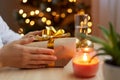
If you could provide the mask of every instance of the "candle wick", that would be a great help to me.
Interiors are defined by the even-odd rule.
[[[91,63],[91,62],[93,58],[94,57],[90,58],[91,59],[87,62],[90,63]]]
[[[91,57],[89,61],[90,64],[91,62],[91,61],[98,55],[95,55]]]

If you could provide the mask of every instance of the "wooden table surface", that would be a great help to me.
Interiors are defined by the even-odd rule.
[[[71,61],[63,68],[50,68],[36,69],[28,70],[13,68],[0,68],[0,80],[105,80],[103,79],[102,70],[102,66],[103,62],[101,61],[100,60],[99,68],[98,72],[96,76],[91,78],[83,79],[75,77],[73,73],[72,65]]]

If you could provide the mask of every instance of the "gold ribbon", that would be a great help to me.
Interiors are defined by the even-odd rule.
[[[70,33],[65,33],[64,29],[60,29],[56,31],[57,30],[53,27],[46,27],[46,29],[42,30],[42,36],[36,35],[35,37],[35,41],[49,41],[51,38],[56,39],[54,38],[59,38],[70,37]]]
[[[47,48],[54,49],[54,40],[55,39],[51,38],[48,40],[47,47]],[[53,62],[49,64],[46,66],[53,67],[55,66],[55,62]]]

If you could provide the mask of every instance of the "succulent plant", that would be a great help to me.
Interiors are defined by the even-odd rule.
[[[88,36],[81,34],[79,34],[80,36],[85,38],[85,37],[92,41],[101,45],[101,46],[98,50],[97,49],[98,53],[92,57],[94,58],[95,56],[102,55],[110,55],[112,59],[111,58],[111,63],[115,65],[120,66],[120,34],[118,34],[114,29],[114,25],[113,27],[112,23],[109,23],[109,29],[108,29],[103,26],[101,26],[99,27],[102,32],[102,34],[104,38],[104,39],[93,36]]]

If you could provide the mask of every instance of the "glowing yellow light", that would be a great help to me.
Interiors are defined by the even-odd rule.
[[[24,12],[22,15],[23,18],[26,18],[27,16],[26,12],[25,14]]]
[[[47,20],[46,23],[47,25],[51,25],[51,20]]]
[[[72,9],[70,8],[68,9],[67,10],[68,13],[72,13]]]
[[[35,14],[37,15],[41,12],[39,10],[35,10]]]
[[[82,27],[84,26],[84,22],[82,20],[80,23],[81,28]]]
[[[83,56],[83,61],[86,61],[84,62],[88,61],[87,53],[84,53]]]
[[[46,22],[47,18],[45,17],[44,16],[41,20],[42,22]]]
[[[88,20],[92,19],[90,18],[92,17],[88,16]]]
[[[77,37],[76,40],[76,47],[79,47],[80,41]]]
[[[23,28],[19,28],[18,33],[23,33],[24,29],[23,31]]]
[[[69,2],[73,2],[73,0],[69,0]]]
[[[41,11],[39,14],[39,17],[43,17],[44,15],[43,11],[42,13]]]
[[[82,9],[78,12],[80,15],[84,15],[85,13],[86,12]]]
[[[30,13],[31,16],[34,16],[35,14],[34,10],[33,12],[32,10]]]
[[[23,14],[23,9],[20,9],[19,12],[19,14]]]
[[[23,0],[23,3],[27,3],[28,0]]]
[[[56,14],[57,19],[60,15],[58,14]]]
[[[87,30],[87,33],[91,33],[92,31],[91,27],[90,29],[89,27]]]
[[[52,2],[52,0],[48,0],[48,2]]]
[[[76,2],[76,0],[72,0],[75,2]]]
[[[56,12],[52,12],[52,15],[55,16],[56,16],[57,13]]]
[[[65,16],[65,13],[62,13],[61,16],[63,18],[65,18],[66,14]]]
[[[23,33],[19,35],[21,35],[23,38],[24,34]]]
[[[33,26],[35,23],[35,21],[30,21],[30,25]]]
[[[25,22],[26,23],[28,24],[30,21],[30,19],[26,19]]]
[[[87,23],[88,27],[92,27],[92,22],[89,22]]]
[[[49,7],[47,8],[46,9],[47,12],[51,12],[51,8]]]

